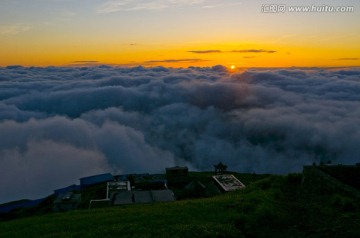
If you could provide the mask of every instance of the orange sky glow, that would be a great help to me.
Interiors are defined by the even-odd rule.
[[[320,6],[324,3],[330,6],[353,6],[352,12],[290,12],[289,6],[305,6],[303,1],[293,0],[288,1],[284,12],[264,12],[266,5],[261,1],[184,0],[180,1],[160,0],[145,1],[141,0],[129,1],[69,0],[39,0],[15,1],[5,0],[0,2],[0,66],[14,65],[35,66],[72,66],[105,64],[121,66],[131,66],[142,65],[146,67],[161,65],[167,67],[209,66],[220,64],[229,67],[233,65],[237,67],[313,67],[360,66],[360,3],[354,0],[342,1],[317,1],[313,3]]]

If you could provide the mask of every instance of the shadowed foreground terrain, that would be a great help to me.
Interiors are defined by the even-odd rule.
[[[222,195],[211,198],[188,200],[159,204],[134,205],[88,210],[84,210],[65,213],[36,216],[0,223],[0,237],[357,237],[360,232],[360,217],[359,200],[339,194],[312,194],[304,192],[301,187],[301,175],[289,175],[287,176],[268,176],[250,184],[243,190]]]

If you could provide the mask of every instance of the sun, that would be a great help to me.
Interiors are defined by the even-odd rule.
[[[236,68],[235,65],[231,65],[230,68],[230,69],[234,70]]]

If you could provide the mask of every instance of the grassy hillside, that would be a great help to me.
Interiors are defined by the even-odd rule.
[[[132,205],[90,210],[83,210],[65,213],[37,216],[4,222],[0,222],[0,237],[357,237],[360,232],[360,216],[359,201],[339,194],[306,194],[301,192],[301,175],[290,175],[288,176],[268,176],[250,184],[246,189],[210,198],[179,201],[175,202],[140,205]]]

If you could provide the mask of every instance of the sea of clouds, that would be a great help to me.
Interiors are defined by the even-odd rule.
[[[334,164],[352,164],[360,162],[360,68],[326,69],[319,68],[251,69],[231,74],[222,66],[203,68],[190,67],[177,69],[160,67],[146,68],[142,67],[124,68],[105,66],[83,67],[30,67],[12,66],[0,68],[0,202],[24,198],[36,198],[50,194],[52,190],[76,183],[80,177],[106,172],[117,174],[138,173],[163,173],[166,167],[178,165],[187,166],[193,170],[210,170],[220,161],[228,165],[230,170],[242,172],[271,173],[301,172],[303,165],[330,161]]]

